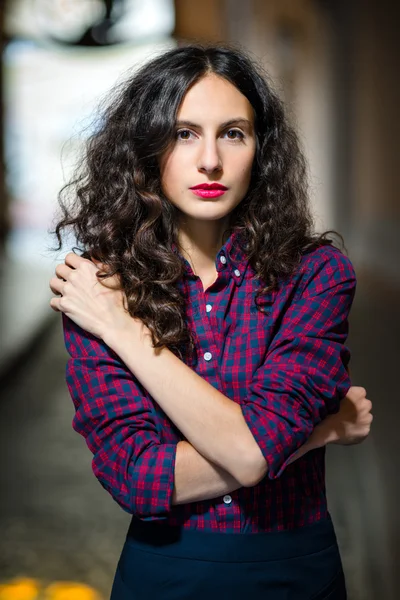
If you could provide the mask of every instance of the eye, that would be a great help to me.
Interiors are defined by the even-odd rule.
[[[189,141],[192,134],[193,133],[189,130],[187,129],[181,129],[183,130],[178,130],[176,133],[176,138],[181,141]]]
[[[227,136],[228,134],[228,139],[234,141],[242,141],[244,138],[245,137],[243,133],[239,130],[233,129],[231,129],[226,132]],[[229,135],[232,134],[234,135]]]

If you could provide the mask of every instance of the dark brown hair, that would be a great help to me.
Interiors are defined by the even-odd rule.
[[[314,233],[308,198],[306,163],[295,132],[285,115],[282,103],[270,84],[268,76],[257,63],[235,47],[218,45],[208,46],[195,44],[175,48],[150,61],[125,82],[116,87],[102,115],[101,122],[85,146],[85,155],[73,180],[62,189],[59,196],[62,214],[54,230],[58,240],[58,251],[63,246],[62,230],[72,227],[79,251],[108,265],[111,275],[118,274],[127,299],[130,314],[139,318],[151,329],[154,346],[166,345],[180,354],[184,344],[186,351],[193,349],[193,338],[186,325],[185,302],[177,284],[183,273],[183,262],[172,249],[172,243],[178,244],[178,227],[177,210],[162,192],[158,159],[175,139],[176,116],[187,89],[208,73],[216,74],[232,83],[248,100],[255,111],[256,153],[253,164],[251,182],[246,196],[232,212],[224,240],[234,231],[241,231],[245,251],[260,282],[255,298],[261,311],[260,297],[277,288],[279,280],[290,276],[299,264],[303,253],[311,248],[332,243],[326,234],[337,232]]]

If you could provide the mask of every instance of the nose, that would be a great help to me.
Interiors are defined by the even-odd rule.
[[[205,140],[201,146],[198,158],[198,170],[205,173],[209,174],[218,171],[222,169],[222,161],[217,144],[216,139],[208,139],[210,140]]]

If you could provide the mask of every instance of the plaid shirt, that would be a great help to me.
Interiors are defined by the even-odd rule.
[[[122,508],[142,520],[161,521],[186,528],[230,532],[262,532],[302,527],[327,517],[324,468],[325,448],[314,450],[288,466],[288,460],[307,439],[316,425],[329,413],[336,412],[351,383],[346,369],[350,356],[345,344],[348,331],[348,316],[354,296],[356,281],[352,263],[337,249],[329,245],[303,254],[302,262],[291,279],[270,295],[272,303],[266,315],[258,311],[253,300],[258,283],[236,235],[232,234],[216,257],[217,279],[204,293],[201,280],[194,274],[188,262],[178,253],[185,266],[185,274],[178,284],[187,304],[187,320],[196,335],[196,353],[187,363],[192,369],[225,395],[241,405],[244,417],[268,464],[268,473],[256,486],[240,489],[215,499],[179,505],[171,505],[177,442],[185,438],[119,358],[102,341],[87,333],[64,316],[65,343],[70,356],[67,367],[67,384],[76,409],[72,427],[84,437],[93,456],[93,472],[102,485]]]

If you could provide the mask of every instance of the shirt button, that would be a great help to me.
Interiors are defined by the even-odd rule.
[[[234,273],[238,278],[240,275],[240,271],[237,269],[236,270],[235,268]]]
[[[211,304],[207,304],[206,307],[206,311],[209,312],[212,310],[212,306]]]
[[[223,255],[220,256],[220,261],[222,264],[226,264],[226,257]]]
[[[207,361],[211,360],[212,356],[213,355],[209,352],[206,352],[204,355],[204,359]]]
[[[232,497],[229,495],[225,495],[223,498],[224,503],[226,504],[230,504],[232,501]]]

